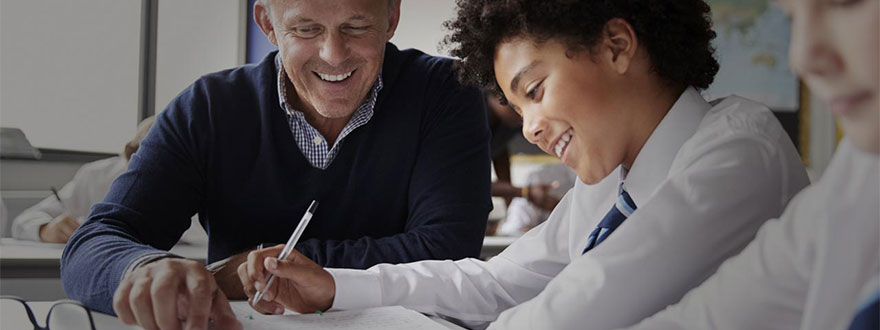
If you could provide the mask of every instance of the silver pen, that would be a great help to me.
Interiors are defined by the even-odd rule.
[[[318,204],[317,200],[313,200],[297,226],[288,240],[278,258],[280,260],[284,260],[292,251],[306,228],[312,217]],[[257,291],[253,300],[253,305],[262,300],[266,289],[267,291],[274,279],[274,274],[270,274],[267,279],[266,284],[264,287],[264,291]]]

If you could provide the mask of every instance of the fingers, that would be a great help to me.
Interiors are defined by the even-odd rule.
[[[238,271],[239,279],[241,280],[244,291],[248,298],[249,304],[257,311],[263,314],[277,314],[280,305],[276,303],[268,301],[265,298],[258,302],[253,301],[256,291],[255,282],[252,282],[247,272],[247,265],[243,263],[239,266]],[[283,307],[281,311],[283,313]]]
[[[254,282],[252,282],[248,274],[247,269],[247,263],[243,263],[238,266],[237,270],[237,274],[242,285],[243,290],[245,294],[248,298],[252,298],[255,294],[256,290],[254,286]]]
[[[150,293],[155,322],[162,330],[177,330],[181,328],[177,312],[178,285],[178,281],[172,272],[166,269],[158,272],[152,282]]]
[[[221,329],[228,330],[241,330],[243,327],[241,323],[237,320],[225,295],[221,291],[217,291],[211,302],[211,318],[214,324]],[[201,329],[208,329],[206,327]]]
[[[124,323],[130,325],[136,324],[136,320],[129,303],[129,297],[130,291],[133,285],[133,282],[126,278],[121,282],[116,291],[113,298],[113,307],[119,319]]]
[[[212,277],[206,272],[190,272],[186,279],[186,288],[189,299],[189,303],[186,320],[186,329],[207,329],[209,318],[212,308],[212,302],[216,294],[222,294],[217,289]]]
[[[60,233],[59,234],[65,243],[73,234],[78,226],[75,220],[72,220],[74,224],[72,224],[67,220],[71,218],[66,218],[58,223],[57,227]]]
[[[113,307],[122,322],[131,325],[135,324],[149,330],[156,329],[210,329],[209,320],[214,312],[213,302],[218,294],[222,295],[212,275],[200,263],[190,260],[169,258],[156,261],[137,268],[122,281],[114,294]],[[222,318],[234,317],[223,295],[227,310],[223,312]],[[185,325],[181,324],[181,317],[186,321]],[[238,324],[235,322],[224,322],[228,324]]]
[[[64,217],[62,221],[64,227],[68,228],[72,231],[71,232],[76,230],[80,225],[80,224],[75,218],[69,217]]]
[[[271,300],[280,302],[297,311],[301,306],[304,311],[309,312],[316,310],[327,310],[332,304],[335,294],[335,284],[331,274],[300,253],[296,252],[290,255],[289,260],[279,260],[275,258],[267,258],[265,262],[266,269],[279,278],[276,282],[278,289],[268,291]],[[284,295],[283,299],[275,299],[276,295]],[[282,286],[282,282],[288,285]]]
[[[246,264],[248,274],[249,278],[252,282],[258,282],[265,283],[265,277],[262,265],[263,254],[264,254],[263,250],[256,250],[249,253]]]
[[[148,330],[159,329],[155,321],[152,304],[151,289],[150,290],[152,279],[149,277],[139,277],[134,280],[132,288],[129,294],[129,304],[131,307],[137,324]]]

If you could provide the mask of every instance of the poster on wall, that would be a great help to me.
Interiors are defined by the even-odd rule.
[[[711,7],[714,26],[717,36],[713,42],[720,65],[720,69],[713,84],[704,93],[707,99],[714,99],[734,94],[760,102],[779,112],[796,112],[799,106],[797,78],[790,69],[788,58],[788,47],[790,39],[791,21],[771,0],[707,0]]]

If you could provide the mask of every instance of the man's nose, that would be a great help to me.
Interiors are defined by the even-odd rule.
[[[331,32],[327,34],[320,51],[320,57],[323,61],[332,66],[337,67],[343,64],[348,58],[350,53],[345,37],[338,33]]]

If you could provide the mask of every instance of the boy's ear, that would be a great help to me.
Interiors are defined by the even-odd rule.
[[[626,20],[618,18],[614,18],[605,23],[603,30],[602,52],[605,56],[604,59],[608,61],[612,67],[617,73],[622,74],[628,72],[637,49],[638,45],[638,41],[634,29]]]

